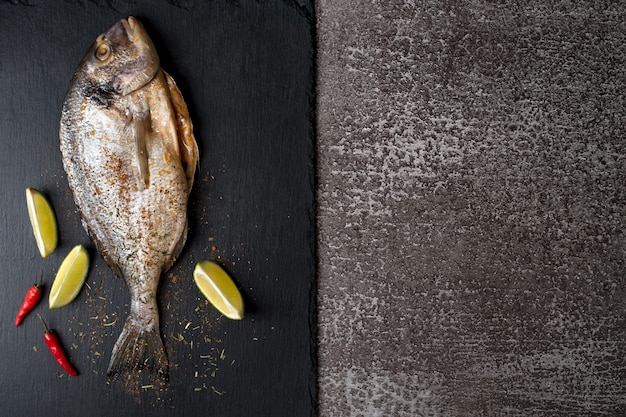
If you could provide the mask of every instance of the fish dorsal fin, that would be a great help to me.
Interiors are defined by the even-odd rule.
[[[174,112],[179,150],[181,162],[186,175],[188,193],[190,191],[193,183],[195,172],[199,159],[199,150],[193,134],[193,128],[187,106],[178,87],[170,75],[163,71],[170,94],[172,107]]]

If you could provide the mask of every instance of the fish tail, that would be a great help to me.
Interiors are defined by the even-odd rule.
[[[163,380],[167,380],[168,376],[168,361],[164,346],[161,338],[158,324],[146,326],[146,322],[136,315],[131,314],[127,319],[120,335],[114,346],[107,372],[109,377],[114,379],[123,374],[134,374],[144,369],[151,371],[156,371],[156,376]]]

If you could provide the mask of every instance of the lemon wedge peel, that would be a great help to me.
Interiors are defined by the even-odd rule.
[[[55,309],[65,306],[73,301],[79,293],[82,288],[89,271],[89,256],[87,251],[84,246],[79,244],[70,251],[61,264],[58,270],[51,288],[49,298],[49,309]]]
[[[205,260],[196,264],[193,274],[195,283],[200,291],[214,307],[226,317],[235,320],[239,320],[243,319],[244,308],[241,294],[233,281],[226,271],[217,263],[209,260]]]
[[[45,196],[39,191],[33,188],[26,188],[26,198],[29,217],[37,246],[42,258],[48,257],[56,248],[58,241],[58,232],[56,218],[51,205]]]

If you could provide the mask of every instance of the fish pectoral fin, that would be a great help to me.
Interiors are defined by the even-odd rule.
[[[135,149],[135,160],[139,178],[139,182],[144,188],[148,188],[149,182],[148,152],[147,150],[147,137],[150,131],[150,115],[149,111],[145,111],[132,116],[132,120]]]
[[[199,161],[199,150],[193,132],[193,127],[186,103],[183,98],[181,93],[172,77],[164,71],[163,71],[170,94],[172,107],[174,112],[174,118],[176,125],[178,144],[181,162],[186,175],[188,190],[189,192],[192,187],[195,171]]]

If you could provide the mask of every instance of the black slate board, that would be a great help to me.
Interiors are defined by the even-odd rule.
[[[0,235],[2,272],[0,282],[0,402],[3,415],[20,416],[199,415],[222,416],[307,416],[316,414],[314,297],[315,291],[313,141],[313,4],[300,1],[55,1],[0,1],[0,190],[2,201]],[[159,297],[163,337],[170,360],[170,381],[167,391],[142,390],[138,395],[127,392],[120,383],[108,383],[105,375],[112,348],[128,311],[128,294],[124,283],[106,266],[83,230],[65,178],[58,148],[58,124],[61,104],[74,69],[97,35],[128,14],[141,19],[160,53],[162,65],[176,80],[190,108],[202,158],[189,204],[190,230],[187,244],[174,267],[162,277]],[[248,312],[241,323],[225,319],[204,300],[192,280],[193,264],[205,258],[218,260],[231,274],[243,292]],[[91,250],[92,265],[87,284],[75,302],[59,310],[47,310],[47,292],[62,258],[79,242]],[[37,252],[29,223],[24,194],[25,187],[35,187],[46,193],[56,209],[61,236],[59,247],[48,259],[42,259]],[[81,376],[69,379],[54,362],[42,341],[42,328],[34,313],[41,313],[58,332]],[[37,280],[41,270],[44,274],[45,299],[17,330],[14,326],[14,317],[28,287]]]

